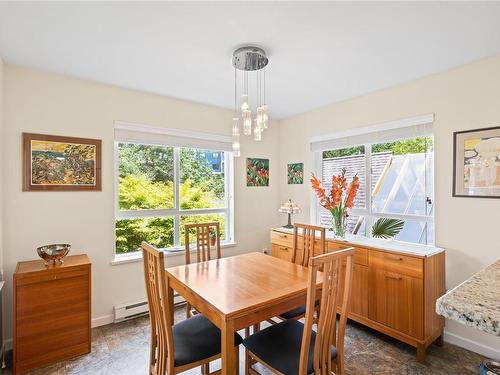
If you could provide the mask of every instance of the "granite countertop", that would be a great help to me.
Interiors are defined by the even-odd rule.
[[[369,238],[369,237],[348,234],[346,237],[346,242],[363,247],[368,247],[413,255],[424,257],[428,257],[441,252],[445,250],[441,248],[432,246],[410,243],[388,239]],[[335,238],[333,232],[327,230],[326,235],[326,239],[329,240],[342,241]],[[287,233],[293,233],[293,229],[280,227],[272,229]]]
[[[436,303],[436,312],[440,315],[497,336],[500,336],[500,258],[499,260],[471,277],[438,299]]]

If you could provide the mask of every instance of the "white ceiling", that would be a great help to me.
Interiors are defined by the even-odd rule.
[[[500,2],[458,2],[391,3],[387,2],[313,3],[283,2],[155,3],[110,2],[106,3],[48,3],[0,2],[0,54],[6,62],[217,106],[231,108],[233,104],[233,70],[229,62],[233,48],[247,42],[265,47],[270,58],[268,73],[268,101],[273,118],[284,118],[335,102],[407,81],[500,53]]]

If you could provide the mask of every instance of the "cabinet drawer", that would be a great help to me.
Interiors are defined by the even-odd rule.
[[[36,272],[19,275],[15,275],[15,281],[16,285],[20,286],[45,282],[56,280],[66,279],[83,276],[88,276],[90,273],[90,266],[83,266],[81,267],[75,267],[67,269],[59,269],[55,268],[51,269],[49,267],[46,271],[40,272]]]
[[[293,251],[291,247],[284,246],[274,243],[273,242],[271,249],[271,255],[277,258],[278,258],[290,261],[292,257]]]
[[[399,254],[371,250],[369,254],[369,260],[370,266],[380,270],[383,270],[413,277],[423,278],[423,259]]]
[[[364,248],[355,247],[354,263],[367,266],[368,264],[368,250]],[[346,244],[342,244],[334,242],[328,242],[328,252],[333,252],[345,249],[351,247],[353,247]]]
[[[293,234],[291,234],[280,232],[272,231],[271,234],[271,242],[272,244],[276,244],[291,248],[293,243]]]

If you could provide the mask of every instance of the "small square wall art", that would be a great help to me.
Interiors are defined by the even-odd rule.
[[[288,184],[303,184],[304,170],[304,168],[303,163],[290,163],[292,164],[288,164],[287,168]]]
[[[247,186],[258,186],[256,187],[265,186],[269,186],[269,159],[247,158],[246,161],[246,176]]]

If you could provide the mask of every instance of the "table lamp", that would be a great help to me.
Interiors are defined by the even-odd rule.
[[[301,209],[290,199],[288,201],[282,204],[278,210],[279,212],[288,214],[288,221],[287,225],[285,225],[282,227],[292,229],[293,227],[292,223],[291,222],[291,215],[296,213],[300,213]]]

